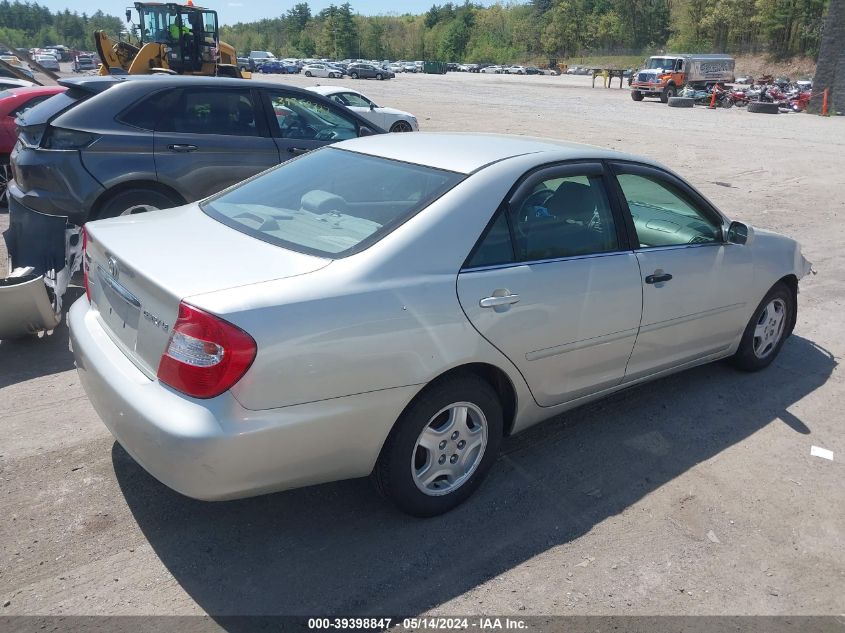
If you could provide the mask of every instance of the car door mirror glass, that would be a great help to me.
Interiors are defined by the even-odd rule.
[[[740,222],[733,221],[730,225],[727,234],[727,241],[734,244],[744,245],[748,242],[749,232],[748,226]]]
[[[361,126],[359,130],[359,137],[369,136],[371,135],[375,135],[375,131],[372,129],[366,126]]]

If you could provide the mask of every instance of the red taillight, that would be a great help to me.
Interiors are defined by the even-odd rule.
[[[186,303],[182,302],[165,351],[161,359],[157,374],[160,381],[188,395],[198,398],[212,398],[231,388],[244,375],[256,356],[257,348],[253,338],[235,325]]]
[[[91,295],[89,283],[89,269],[90,265],[89,258],[87,251],[88,241],[88,236],[87,231],[83,226],[82,233],[82,262],[84,286],[86,296],[89,302],[91,301]]]

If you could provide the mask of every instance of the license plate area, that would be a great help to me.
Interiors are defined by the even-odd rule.
[[[98,265],[97,272],[100,292],[96,299],[95,304],[104,323],[119,341],[130,351],[135,351],[138,330],[141,312],[141,303],[133,294]]]

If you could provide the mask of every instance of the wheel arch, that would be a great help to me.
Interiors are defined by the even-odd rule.
[[[102,209],[108,202],[121,193],[131,189],[149,189],[170,197],[178,202],[178,204],[184,204],[187,202],[181,194],[173,188],[157,181],[147,180],[129,180],[118,184],[101,193],[92,206],[89,215],[89,220],[97,220]]]
[[[406,407],[434,384],[451,379],[463,374],[470,374],[481,378],[493,388],[499,398],[503,412],[503,433],[506,437],[511,434],[515,422],[517,406],[517,394],[513,383],[509,376],[500,368],[492,364],[484,362],[473,362],[455,366],[442,373],[428,383],[418,392]]]

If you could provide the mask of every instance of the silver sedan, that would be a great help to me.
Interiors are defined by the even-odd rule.
[[[502,437],[609,393],[707,362],[726,358],[743,370],[759,370],[772,363],[795,325],[798,281],[811,270],[795,240],[731,221],[679,176],[650,160],[591,147],[504,136],[424,134],[370,136],[311,152],[194,205],[87,224],[84,262],[86,293],[69,311],[72,344],[83,386],[114,438],[150,473],[184,495],[209,500],[233,498],[370,474],[383,493],[405,511],[422,517],[447,511],[471,496],[494,464]]]

